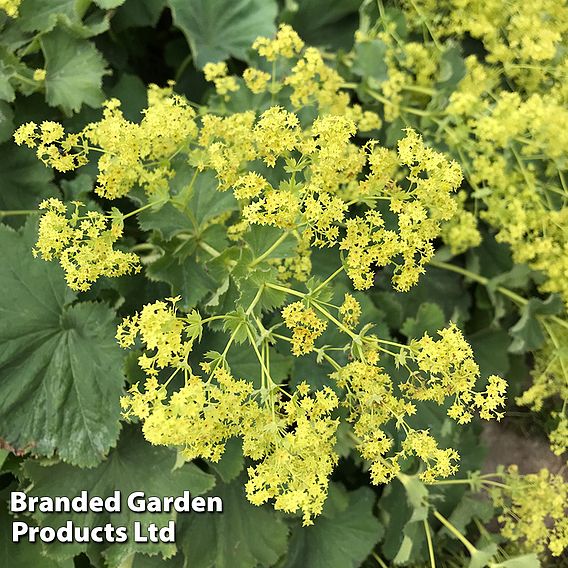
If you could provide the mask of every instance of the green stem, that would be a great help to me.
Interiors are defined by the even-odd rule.
[[[426,117],[442,116],[446,113],[439,112],[435,113],[429,111],[418,109],[411,107],[402,106],[398,106],[401,112],[405,112],[419,116]],[[390,100],[376,92],[370,89],[366,89],[366,93],[376,100],[385,104],[393,104]]]
[[[462,543],[472,557],[477,553],[476,547],[448,520],[440,514],[437,510],[433,510],[433,514],[448,530],[451,533]]]
[[[139,213],[147,209],[155,206],[159,204],[164,203],[169,200],[167,199],[169,198],[164,198],[157,201],[149,203],[142,207],[135,210],[124,215],[123,214],[123,219],[126,219]]]
[[[382,559],[374,552],[372,552],[372,555],[375,560],[376,560],[380,567],[381,568],[388,568],[388,567]]]
[[[39,210],[1,210],[0,213],[0,217],[14,216],[23,215],[29,215],[38,214],[42,212],[38,209]]]
[[[311,294],[315,294],[316,293],[322,288],[325,286],[344,270],[344,266],[342,266],[339,268],[323,282],[314,289],[311,293]]]
[[[324,308],[316,301],[314,299],[313,304],[316,309],[329,320],[335,324],[339,329],[348,335],[354,340],[358,340],[359,336],[355,334],[348,328],[338,320]]]
[[[185,70],[189,65],[191,62],[193,58],[191,51],[184,59],[178,68],[175,75],[175,79],[176,83],[178,82],[181,76]]]
[[[270,283],[265,283],[266,287],[296,296],[296,297],[305,298],[306,294],[287,287],[276,284]]]
[[[429,556],[430,558],[431,568],[436,568],[436,563],[435,558],[432,541],[432,538],[429,524],[427,519],[423,520],[425,530],[428,548]]]
[[[207,243],[202,241],[198,241],[198,246],[213,257],[215,258],[219,256],[220,256],[221,253],[212,247]]]
[[[287,232],[282,233],[278,239],[263,253],[253,261],[250,265],[251,269],[257,265],[268,257],[289,235],[289,232],[285,231]]]
[[[487,287],[490,283],[489,279],[466,269],[443,261],[432,260],[428,263],[438,268],[454,272],[479,283]],[[519,305],[524,307],[529,301],[525,298],[502,286],[497,286],[495,289],[501,294],[507,297]],[[556,316],[547,316],[551,320],[562,327],[568,329],[568,322]]]
[[[264,290],[264,285],[261,285],[257,291],[257,292],[253,300],[249,306],[246,311],[246,316],[250,315],[252,311],[260,299]]]

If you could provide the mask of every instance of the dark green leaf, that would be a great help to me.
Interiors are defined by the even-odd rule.
[[[122,495],[121,511],[117,513],[81,513],[49,514],[37,512],[33,516],[39,523],[57,527],[70,520],[77,526],[104,526],[107,522],[117,526],[125,526],[131,535],[134,521],[140,521],[144,527],[153,522],[164,527],[168,521],[175,518],[176,512],[133,513],[126,505],[127,496],[136,491],[143,491],[146,496],[182,496],[184,490],[189,490],[192,496],[204,493],[214,486],[214,477],[205,473],[191,463],[175,469],[176,452],[164,447],[153,446],[144,439],[136,426],[125,425],[116,449],[111,452],[104,462],[92,469],[82,469],[61,463],[45,466],[36,461],[28,460],[24,465],[24,475],[33,482],[33,487],[27,493],[31,496],[75,496],[85,489],[90,496],[109,497],[117,489]],[[71,557],[81,551],[87,551],[90,556],[97,557],[106,545],[105,557],[112,558],[111,566],[116,566],[133,552],[158,553],[167,556],[175,553],[175,545],[163,543],[135,543],[131,537],[127,544],[109,545],[74,543],[51,543],[49,549],[50,556],[61,558]]]
[[[275,0],[167,0],[173,14],[174,24],[182,30],[191,48],[197,65],[201,68],[207,63],[226,59],[230,56],[245,60],[247,59],[247,52],[257,36],[272,36],[275,30],[274,22],[277,12],[277,6]]]
[[[224,508],[223,514],[215,514],[187,517],[183,525],[180,543],[186,559],[186,566],[193,568],[252,568],[258,566],[273,566],[286,549],[288,530],[280,515],[267,506],[258,507],[249,503],[246,498],[243,485],[246,480],[241,476],[229,484],[218,484],[212,494],[222,497]]]
[[[364,487],[346,494],[347,498],[335,502],[338,508],[332,515],[323,514],[315,520],[314,525],[310,527],[297,527],[292,534],[285,568],[358,568],[382,536],[383,528],[372,512],[375,500],[373,492],[369,489]],[[326,507],[329,511],[330,504],[326,503]],[[329,501],[333,497],[330,492]]]
[[[48,197],[56,196],[57,192],[55,187],[51,182],[53,178],[52,170],[43,165],[29,149],[19,147],[10,142],[0,146],[1,159],[0,163],[0,210],[34,210],[41,200]],[[25,220],[25,216],[5,217],[12,223],[20,224]]]
[[[561,298],[555,295],[551,295],[544,301],[537,298],[530,298],[527,304],[523,305],[520,311],[521,316],[517,323],[509,329],[513,342],[510,347],[510,351],[514,353],[523,353],[529,351],[535,350],[542,346],[545,340],[544,334],[537,316],[556,315],[562,310],[563,306]]]
[[[218,286],[215,282],[205,270],[201,264],[196,263],[193,258],[187,258],[183,260],[177,257],[170,251],[149,266],[146,271],[147,276],[151,279],[166,282],[171,285],[172,295],[182,295],[182,300],[180,306],[185,309],[193,307],[200,301],[206,297],[208,293],[214,290]]]
[[[114,312],[103,304],[81,303],[69,306],[74,297],[67,287],[61,269],[55,264],[32,258],[31,250],[36,233],[35,225],[28,222],[23,235],[0,225],[0,247],[4,252],[0,283],[3,292],[0,298],[0,436],[10,445],[20,450],[28,450],[37,455],[50,456],[55,453],[68,462],[89,467],[99,462],[116,440],[119,430],[119,400],[123,383],[122,367],[123,355],[115,340]]]
[[[426,333],[434,337],[437,331],[443,328],[445,324],[445,317],[443,311],[437,304],[426,302],[421,304],[415,317],[408,317],[401,328],[401,332],[408,338],[420,338]]]

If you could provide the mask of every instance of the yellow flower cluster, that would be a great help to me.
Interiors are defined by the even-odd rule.
[[[258,37],[253,44],[252,48],[257,51],[259,55],[269,61],[275,61],[278,57],[282,57],[286,59],[290,59],[301,52],[304,46],[304,43],[292,27],[286,24],[281,24],[275,38],[271,39],[264,37]]]
[[[511,245],[515,262],[529,264],[533,269],[542,271],[548,277],[541,286],[542,291],[560,293],[566,301],[568,297],[568,250],[564,233],[568,230],[568,211],[557,198],[566,194],[560,162],[568,150],[566,131],[568,124],[568,110],[555,96],[535,94],[523,101],[518,93],[503,92],[498,96],[487,97],[475,115],[466,117],[467,131],[459,120],[453,133],[461,133],[460,147],[470,183],[484,198],[487,208],[480,215],[498,229],[497,240]],[[447,229],[456,241],[455,250],[463,250],[463,245],[476,244],[472,218],[465,211],[459,213]],[[455,225],[459,217],[466,222],[460,228]],[[554,121],[548,120],[549,112],[556,116]]]
[[[346,293],[342,304],[339,309],[339,313],[341,317],[343,322],[347,327],[352,329],[358,325],[360,319],[361,313],[361,306],[357,300],[350,294]]]
[[[271,75],[270,74],[255,68],[247,68],[243,73],[243,79],[246,85],[253,93],[258,94],[265,92],[268,84],[271,79]]]
[[[368,84],[373,88],[372,95],[383,103],[385,121],[392,122],[399,118],[406,104],[424,103],[433,90],[438,79],[441,62],[439,49],[431,43],[420,43],[412,41],[401,42],[395,31],[388,28],[383,32],[368,34],[357,34],[356,39],[357,45],[364,48],[367,42],[380,40],[385,47],[384,63],[386,64],[386,78],[379,82],[371,76]]]
[[[332,375],[340,387],[346,388],[348,393],[343,404],[350,409],[349,420],[354,423],[354,432],[360,441],[357,447],[363,458],[371,462],[370,469],[371,480],[374,484],[387,483],[400,473],[402,460],[415,455],[425,466],[419,477],[429,483],[440,477],[448,477],[456,471],[459,456],[454,449],[440,449],[435,440],[428,431],[411,429],[405,422],[405,418],[414,414],[416,409],[412,402],[395,397],[392,380],[379,366],[361,361],[356,361],[347,365]],[[399,428],[403,429],[405,435],[400,450],[392,455],[388,455],[393,448],[393,441],[385,432],[385,426],[391,421]]]
[[[415,26],[427,25],[435,36],[466,35],[482,40],[484,49],[488,52],[487,59],[488,63],[501,65],[509,77],[524,86],[530,88],[545,80],[548,74],[547,65],[556,58],[564,43],[568,29],[568,8],[564,3],[553,0],[543,0],[537,4],[514,0],[503,2],[499,0],[488,0],[480,3],[475,0],[403,0],[409,16],[408,21]]]
[[[544,469],[534,474],[520,475],[516,466],[511,466],[503,476],[502,486],[491,486],[490,493],[495,507],[502,508],[503,512],[498,519],[502,524],[501,533],[505,538],[514,543],[527,552],[539,552],[549,551],[552,556],[559,557],[568,547],[568,518],[566,514],[566,506],[568,502],[568,484],[561,475],[555,475]]]
[[[207,63],[203,69],[206,81],[214,82],[215,88],[218,94],[228,99],[228,94],[237,91],[239,88],[236,79],[232,76],[228,76],[228,70],[226,62],[220,62],[216,63]]]
[[[325,330],[327,326],[326,321],[319,319],[311,307],[307,307],[301,302],[295,302],[285,307],[282,311],[282,316],[287,327],[293,331],[292,342],[292,353],[296,356],[304,355],[313,351],[315,341]]]
[[[14,139],[17,145],[24,144],[30,148],[36,148],[36,155],[43,163],[54,168],[59,171],[64,172],[71,171],[88,163],[87,152],[85,142],[78,134],[66,134],[61,124],[51,121],[44,121],[39,126],[34,122],[29,122],[20,126],[14,134]]]
[[[117,329],[116,339],[124,349],[133,346],[138,335],[148,350],[154,350],[154,355],[150,356],[143,354],[138,361],[145,373],[153,377],[157,375],[159,370],[171,366],[177,366],[183,362],[191,350],[195,333],[191,333],[188,338],[183,339],[183,335],[189,334],[193,329],[193,323],[184,325],[181,319],[177,317],[176,303],[181,297],[169,298],[168,302],[160,301],[145,305],[140,313],[124,319]]]
[[[121,400],[123,415],[128,419],[137,418],[142,421],[144,435],[151,443],[181,447],[185,459],[203,458],[215,462],[223,455],[227,440],[236,437],[242,438],[244,455],[256,462],[248,468],[249,478],[246,488],[249,500],[256,505],[273,499],[275,508],[289,512],[302,511],[305,525],[311,524],[313,517],[320,513],[326,497],[329,478],[338,459],[334,449],[338,421],[330,415],[338,405],[338,398],[329,387],[310,393],[308,385],[303,383],[285,400],[273,393],[261,397],[261,391],[254,389],[252,381],[235,379],[225,364],[200,363],[201,368],[210,375],[207,381],[193,374],[190,357],[194,340],[201,336],[203,319],[195,310],[185,317],[176,310],[177,297],[144,306],[140,313],[125,319],[118,329],[117,338],[122,347],[132,347],[139,336],[145,350],[137,361],[147,377],[142,389],[137,381]],[[178,374],[184,378],[183,387],[168,393],[167,385]],[[167,375],[168,369],[172,373],[164,384],[158,383],[158,373]]]
[[[199,377],[191,376],[187,379],[185,385],[168,397],[167,390],[152,377],[145,381],[144,392],[140,392],[138,382],[129,389],[129,395],[122,398],[121,403],[124,417],[136,417],[143,421],[143,433],[147,440],[156,445],[182,446],[184,459],[190,460],[200,457],[217,463],[224,453],[226,441],[232,437],[241,434],[243,421],[249,412],[249,407],[254,405],[250,398],[253,388],[249,381],[235,379],[224,369],[219,367],[211,374],[216,384],[203,382]]]
[[[100,153],[96,192],[103,197],[114,199],[124,196],[137,184],[143,186],[149,194],[168,191],[168,180],[172,174],[169,161],[197,135],[197,127],[194,120],[195,113],[184,98],[172,93],[172,86],[163,89],[151,84],[148,91],[149,106],[143,113],[143,118],[139,124],[127,121],[120,110],[120,102],[113,98],[104,104],[103,117],[101,121],[87,125],[79,134],[65,134],[62,125],[52,122],[44,122],[39,127],[33,122],[22,125],[14,134],[15,142],[37,149],[37,155],[44,163],[60,171],[70,171],[88,163],[88,154],[93,145]]]
[[[8,16],[13,17],[18,16],[18,10],[22,0],[0,0],[0,9],[4,11]]]
[[[400,188],[393,179],[385,179],[385,165],[388,171],[392,170],[392,154],[378,150],[375,145],[368,145],[370,172],[362,185],[364,194],[391,197],[390,210],[398,215],[398,231],[386,229],[383,218],[377,210],[370,210],[362,217],[352,217],[346,221],[346,235],[340,244],[340,249],[347,251],[346,261],[348,274],[352,279],[356,289],[366,289],[373,285],[373,266],[381,267],[393,263],[396,257],[402,256],[402,263],[396,266],[393,282],[399,290],[405,291],[415,284],[434,252],[432,241],[441,233],[441,221],[452,219],[457,207],[456,199],[452,195],[462,182],[461,170],[456,162],[448,160],[444,155],[425,146],[421,138],[415,131],[408,129],[405,137],[398,142],[398,165],[407,168],[408,189]]]
[[[448,416],[462,424],[470,422],[473,417],[471,407],[479,409],[481,417],[488,420],[494,418],[499,419],[504,415],[499,409],[504,406],[506,383],[502,378],[495,376],[488,377],[488,384],[485,391],[475,393],[473,389],[480,376],[479,368],[473,357],[472,349],[455,324],[451,323],[450,326],[438,332],[440,339],[435,341],[427,334],[411,344],[420,374],[411,376],[410,380],[400,386],[404,393],[416,400],[431,400],[440,405],[450,396],[454,401],[448,412]]]
[[[113,248],[113,246],[123,233],[123,216],[115,209],[110,217],[95,211],[86,211],[80,216],[81,203],[74,202],[74,211],[69,214],[68,207],[57,198],[50,198],[40,203],[40,208],[46,212],[40,218],[37,242],[33,251],[34,256],[40,255],[44,260],[58,259],[65,273],[68,286],[74,290],[88,290],[100,276],[116,277],[132,272],[136,272],[140,269],[138,257],[133,253],[127,253]]]
[[[303,526],[314,524],[312,518],[321,513],[326,496],[329,478],[339,458],[334,451],[335,441],[335,434],[339,421],[331,417],[331,412],[338,406],[338,398],[328,386],[315,392],[313,396],[308,396],[305,384],[283,406],[283,412],[280,418],[282,433],[273,430],[258,438],[259,424],[253,422],[245,431],[244,440],[244,452],[256,459],[263,458],[259,464],[248,468],[249,480],[246,485],[247,496],[252,503],[259,505],[273,498],[275,509],[292,513],[300,509],[303,513]],[[250,445],[256,446],[252,452],[249,448]]]

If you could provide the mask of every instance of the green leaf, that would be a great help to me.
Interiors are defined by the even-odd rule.
[[[489,328],[477,332],[467,337],[473,350],[476,361],[480,368],[481,376],[486,377],[492,374],[495,374],[504,376],[508,373],[510,366],[508,351],[511,341],[508,333],[502,329],[493,329]]]
[[[4,251],[0,280],[0,412],[0,437],[16,449],[43,456],[58,455],[61,459],[77,465],[92,466],[100,461],[117,439],[119,430],[119,400],[123,384],[122,366],[123,355],[115,340],[114,312],[103,304],[81,303],[69,306],[74,297],[67,287],[61,269],[55,264],[32,258],[31,250],[36,236],[35,224],[29,222],[22,235],[0,224],[0,249]]]
[[[36,461],[27,460],[23,468],[24,474],[34,485],[28,492],[28,496],[77,496],[85,489],[90,496],[109,497],[117,489],[121,494],[121,511],[116,513],[69,513],[57,515],[37,512],[33,515],[40,525],[45,524],[57,528],[70,520],[77,526],[103,526],[107,523],[127,527],[128,533],[132,535],[134,521],[139,521],[144,528],[151,522],[163,527],[176,516],[176,512],[134,513],[126,506],[126,499],[131,493],[141,491],[147,496],[182,496],[184,490],[189,490],[192,496],[200,494],[211,489],[214,484],[214,477],[205,473],[193,464],[187,464],[175,470],[176,452],[168,448],[152,445],[143,438],[137,426],[125,424],[117,446],[100,465],[91,469],[82,469],[61,463],[45,466]],[[111,545],[92,543],[50,543],[48,552],[52,557],[69,558],[84,550],[94,558],[102,554],[102,549],[106,547],[105,557],[112,559],[111,566],[116,566],[133,552],[138,551],[150,554],[161,553],[164,557],[176,553],[175,545],[164,543],[134,543],[131,537],[126,544]]]
[[[232,437],[226,444],[225,452],[220,460],[216,463],[212,463],[211,466],[220,477],[224,483],[229,483],[237,477],[244,468],[244,458],[242,452],[242,446],[240,440]]]
[[[528,554],[509,559],[505,561],[493,565],[493,568],[540,568],[541,564],[536,553],[531,553],[533,554]]]
[[[112,19],[112,26],[114,30],[119,31],[134,27],[153,27],[157,24],[161,14],[166,5],[166,0],[126,0],[115,13]]]
[[[158,232],[165,241],[169,241],[179,232],[192,230],[192,225],[188,216],[170,203],[166,203],[157,211],[144,210],[137,215],[139,225],[141,229],[147,231],[154,230]]]
[[[4,101],[0,101],[0,143],[10,140],[15,129],[14,120],[14,112],[12,106]]]
[[[45,82],[47,103],[52,106],[60,106],[66,114],[78,112],[83,104],[93,107],[98,107],[104,99],[102,88],[102,78],[106,71],[106,63],[102,56],[92,42],[82,39],[77,39],[62,28],[57,28],[41,37],[41,44],[45,59],[46,77]]]
[[[357,43],[354,50],[354,57],[352,71],[365,79],[371,78],[379,83],[385,81],[388,77],[388,73],[385,56],[386,58],[387,45],[382,41],[374,38],[374,40]]]
[[[325,515],[330,506],[327,502],[323,514],[315,520],[314,525],[310,527],[297,527],[292,536],[285,568],[354,568],[359,567],[382,536],[383,528],[372,512],[375,500],[374,494],[369,488],[363,487],[355,491],[343,494],[348,498],[334,501],[338,509],[331,515]],[[328,500],[332,498],[331,491]]]
[[[80,23],[81,18],[80,5],[85,3],[80,0],[24,0],[21,5],[19,11],[20,15],[18,22],[21,27],[24,31],[32,32],[34,31],[47,32],[53,29],[59,20],[71,23]]]
[[[29,567],[54,568],[73,568],[74,564],[72,559],[61,561],[53,560],[45,556],[45,548],[39,543],[32,543],[24,542],[13,543],[11,538],[13,517],[10,514],[6,505],[9,498],[8,491],[4,490],[0,495],[0,533],[2,537],[0,540],[0,565],[4,567],[25,568]]]
[[[7,64],[0,58],[0,100],[4,101],[11,102],[15,99],[15,91],[10,81],[13,74],[13,72]]]
[[[218,191],[218,182],[213,172],[209,170],[197,174],[193,168],[179,168],[173,186],[181,184],[181,188],[175,199],[175,204],[191,218],[197,230],[201,231],[211,219],[229,211],[238,210],[238,204],[231,191]]]
[[[496,543],[492,543],[480,550],[479,549],[474,552],[471,557],[470,563],[468,564],[468,568],[485,568],[489,566],[496,553],[497,553],[498,547]]]
[[[311,45],[324,46],[334,50],[340,49],[349,50],[353,44],[353,37],[359,23],[358,10],[363,0],[304,0],[297,2],[293,2],[293,8],[289,14],[285,14],[285,20],[292,25],[305,41]]]
[[[193,258],[187,258],[183,259],[176,256],[170,250],[147,268],[146,274],[150,279],[170,283],[173,296],[180,294],[182,298],[180,305],[183,309],[189,309],[195,306],[198,302],[202,300],[212,291],[217,287],[214,279],[207,273],[201,264],[196,263]]]
[[[0,164],[0,210],[34,210],[42,199],[49,197],[56,196],[58,192],[52,183],[53,173],[51,169],[44,166],[29,149],[19,147],[10,142],[0,146],[0,153],[2,157]],[[21,223],[25,220],[25,216],[5,217],[12,223]]]
[[[551,295],[544,301],[537,298],[532,298],[520,309],[521,317],[517,323],[510,328],[509,332],[513,338],[513,342],[510,347],[511,353],[523,353],[529,351],[533,351],[544,345],[545,337],[537,316],[555,315],[561,312],[563,305],[561,298],[556,295]]]
[[[273,0],[167,0],[172,11],[174,23],[184,34],[193,53],[197,66],[201,68],[207,63],[226,59],[231,56],[247,61],[247,53],[257,36],[273,36],[275,29],[274,21],[277,14],[277,3]]]
[[[230,484],[218,484],[213,493],[223,499],[224,513],[187,517],[182,526],[182,536],[179,540],[186,559],[186,566],[193,568],[252,568],[258,566],[273,566],[286,550],[288,529],[281,516],[268,506],[258,507],[249,503],[246,498],[243,485],[246,481],[243,474]]]
[[[423,520],[428,518],[428,491],[423,483],[416,476],[400,475],[397,479],[389,484],[385,490],[379,502],[380,519],[386,529],[384,542],[381,547],[382,552],[388,559],[400,564],[414,560],[421,544],[420,539],[424,539]]]
[[[433,337],[439,329],[443,328],[445,324],[445,317],[443,311],[436,303],[424,302],[419,308],[415,318],[411,317],[406,319],[400,331],[408,338],[421,338],[426,332]]]
[[[437,88],[441,90],[449,93],[453,92],[466,73],[466,69],[465,62],[461,54],[461,50],[455,46],[451,46],[443,52],[440,62],[440,70],[438,79]]]
[[[453,526],[462,534],[466,534],[468,525],[476,519],[480,520],[483,524],[489,522],[493,515],[494,509],[491,503],[487,500],[483,500],[476,497],[472,497],[466,494],[462,498],[452,512],[448,519]],[[443,527],[439,533],[455,538],[453,534],[444,527]]]
[[[116,8],[124,4],[125,0],[94,0],[95,4],[99,6],[101,8],[106,10]]]

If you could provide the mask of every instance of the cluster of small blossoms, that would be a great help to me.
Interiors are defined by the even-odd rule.
[[[195,112],[183,97],[172,93],[173,87],[161,88],[151,84],[148,91],[149,106],[143,112],[143,118],[139,124],[128,121],[120,111],[120,101],[112,99],[104,103],[103,118],[98,122],[89,124],[78,134],[65,134],[62,126],[57,123],[45,122],[38,127],[34,122],[22,125],[14,134],[15,142],[37,148],[37,156],[46,164],[60,171],[71,171],[89,162],[88,154],[93,147],[100,152],[96,192],[102,197],[113,199],[125,196],[138,183],[149,193],[168,192],[168,179],[173,175],[169,162],[176,154],[196,136]]]
[[[385,180],[385,172],[381,162],[386,161],[388,172],[392,167],[392,154],[385,153],[373,145],[368,145],[370,172],[362,183],[364,193],[373,197],[373,187],[375,196],[391,196],[390,210],[398,215],[398,231],[386,229],[383,217],[377,210],[370,210],[363,216],[356,216],[346,220],[346,235],[339,247],[347,252],[347,272],[352,279],[356,289],[367,289],[373,284],[373,266],[385,266],[392,263],[397,264],[392,283],[400,290],[405,291],[417,282],[419,277],[424,271],[424,266],[432,257],[434,252],[432,241],[440,234],[442,221],[451,219],[457,209],[456,200],[452,195],[462,182],[461,170],[456,162],[450,161],[442,154],[425,146],[420,136],[414,130],[407,130],[405,137],[398,142],[398,165],[407,169],[408,188],[404,189],[391,180]],[[397,257],[402,257],[402,264],[395,263]]]
[[[321,512],[330,476],[338,458],[334,450],[338,420],[331,415],[338,405],[337,395],[328,387],[311,393],[304,382],[286,399],[275,395],[264,401],[250,380],[236,380],[225,365],[199,364],[210,378],[206,381],[193,374],[190,358],[193,341],[201,335],[202,319],[196,311],[184,317],[177,313],[176,303],[180,298],[172,298],[165,302],[160,301],[144,306],[140,313],[124,320],[117,332],[117,338],[122,347],[132,347],[139,337],[146,352],[138,358],[139,364],[147,377],[141,390],[139,382],[133,384],[121,401],[124,418],[140,418],[146,439],[155,444],[181,447],[185,459],[203,458],[215,462],[224,454],[226,441],[235,437],[242,438],[244,455],[257,462],[248,468],[249,478],[246,488],[249,500],[256,505],[273,499],[275,508],[293,513],[301,510],[306,526]],[[168,392],[167,385],[180,372],[185,384],[175,392]],[[165,384],[158,383],[158,371],[173,371]]]
[[[8,16],[13,17],[18,16],[18,12],[20,4],[21,4],[21,0],[0,0],[0,9],[4,11]]]
[[[549,79],[551,64],[558,58],[559,52],[563,56],[562,49],[568,33],[568,8],[564,3],[553,0],[543,0],[537,4],[514,0],[503,2],[499,0],[492,0],[481,2],[474,0],[404,0],[404,5],[408,14],[407,22],[413,27],[426,25],[435,37],[448,36],[463,37],[467,35],[482,41],[487,54],[487,63],[501,65],[508,77],[525,88],[531,89]]]
[[[502,483],[491,487],[489,490],[494,506],[502,509],[502,514],[497,518],[501,524],[501,535],[525,551],[541,553],[547,551],[554,557],[560,557],[568,547],[568,518],[566,514],[568,499],[568,484],[562,476],[553,474],[543,468],[539,473],[520,475],[517,466],[511,466],[502,476]]]
[[[356,45],[355,50],[362,52],[378,42],[385,49],[384,62],[386,69],[386,76],[384,80],[379,81],[370,75],[368,79],[372,97],[380,100],[383,104],[385,121],[391,123],[400,118],[402,110],[407,104],[412,106],[417,102],[422,104],[433,90],[440,74],[441,60],[441,52],[436,46],[430,43],[420,43],[412,41],[401,42],[395,30],[387,25],[386,30],[378,33],[369,31],[365,33],[361,31],[356,35]]]
[[[415,406],[411,401],[395,396],[392,379],[378,365],[361,361],[353,361],[332,375],[339,386],[347,390],[347,394],[342,404],[350,410],[349,421],[354,424],[354,431],[359,440],[357,447],[362,457],[370,462],[370,474],[373,484],[388,483],[401,472],[401,461],[413,455],[425,465],[419,477],[428,483],[440,477],[448,477],[457,471],[459,456],[454,449],[440,449],[436,441],[427,430],[415,430],[406,424],[405,418],[412,415],[417,411]],[[390,423],[403,428],[404,436],[399,451],[392,453],[394,442],[385,432],[385,427]]]
[[[54,168],[59,171],[64,172],[72,171],[88,163],[86,141],[78,134],[66,134],[62,125],[52,121],[45,121],[38,125],[34,122],[28,122],[19,127],[14,134],[14,140],[19,145],[24,144],[30,148],[35,148],[37,157],[45,164]]]
[[[224,96],[229,95],[227,94],[238,90],[238,85],[235,77],[228,76],[228,70],[226,62],[219,62],[217,63],[208,63],[204,66],[203,70],[206,80],[214,82],[215,88],[218,94]]]
[[[357,300],[350,294],[346,293],[342,304],[339,308],[339,313],[342,319],[342,322],[349,328],[353,328],[358,325],[361,315],[361,306]]]
[[[182,363],[191,350],[194,338],[200,333],[199,319],[185,323],[177,316],[176,303],[181,299],[180,296],[163,301],[158,301],[144,306],[140,313],[124,318],[118,327],[116,337],[121,347],[128,348],[134,345],[138,336],[147,348],[155,353],[151,356],[145,353],[138,360],[140,366],[148,375],[155,377],[161,369],[171,366],[176,366]]]
[[[455,324],[451,323],[448,327],[438,332],[440,339],[435,341],[426,333],[421,339],[411,342],[412,356],[420,372],[412,375],[406,383],[402,384],[401,388],[406,395],[416,400],[431,400],[441,405],[450,396],[454,401],[448,411],[448,416],[462,424],[470,422],[473,417],[472,408],[478,408],[481,417],[485,419],[502,418],[503,414],[499,409],[505,405],[506,382],[502,378],[493,375],[489,377],[486,391],[474,393],[473,389],[480,376],[480,370],[473,356],[473,351]]]
[[[213,371],[212,378],[215,382],[206,382],[195,376],[189,376],[181,388],[169,395],[166,388],[159,384],[155,377],[150,376],[145,382],[143,391],[139,391],[139,383],[135,383],[129,390],[129,394],[120,400],[124,418],[138,417],[143,423],[142,429],[146,439],[154,445],[181,446],[184,459],[191,460],[199,457],[216,463],[222,457],[227,440],[242,433],[242,423],[250,415],[250,407],[256,404],[250,399],[253,389],[252,383],[244,380],[236,380],[224,369],[220,367]]]
[[[327,494],[328,480],[339,458],[333,449],[336,442],[335,433],[340,420],[332,418],[331,414],[338,404],[338,398],[328,386],[316,391],[313,396],[309,396],[307,384],[303,383],[289,400],[282,405],[280,420],[282,431],[268,437],[264,434],[258,438],[258,425],[253,421],[244,437],[244,452],[255,459],[262,459],[261,463],[248,468],[249,480],[246,485],[247,496],[252,503],[259,505],[273,498],[275,509],[293,513],[299,509],[303,512],[303,526],[311,525],[314,517],[321,513]]]
[[[102,276],[115,277],[140,270],[139,259],[135,254],[116,250],[113,246],[123,233],[123,216],[115,209],[110,216],[94,211],[85,211],[81,214],[80,209],[83,203],[73,202],[74,210],[70,212],[67,205],[55,198],[49,198],[41,203],[39,207],[45,211],[39,220],[38,239],[33,250],[34,256],[40,256],[45,260],[59,259],[60,264],[64,270],[68,286],[74,290],[88,290],[97,279]]]
[[[315,312],[312,307],[307,307],[300,301],[288,305],[282,311],[282,316],[287,327],[293,331],[292,340],[292,353],[296,356],[300,356],[311,352],[314,348],[314,342],[325,330],[327,326],[327,322],[317,317]]]

